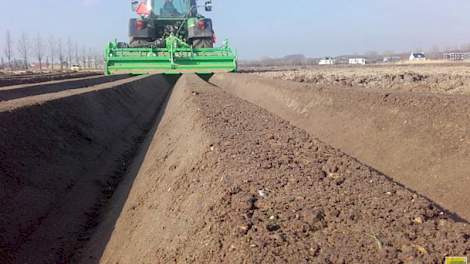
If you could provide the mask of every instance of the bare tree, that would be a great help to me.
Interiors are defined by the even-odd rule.
[[[30,45],[29,39],[26,33],[23,32],[20,37],[18,41],[18,44],[17,48],[20,55],[23,61],[24,67],[26,69],[30,68],[29,67]]]
[[[81,52],[81,60],[83,67],[84,68],[88,68],[87,54],[87,50],[85,46],[83,46]]]
[[[67,61],[68,67],[70,67],[72,63],[72,54],[73,46],[70,36],[67,40]]]
[[[51,35],[48,40],[48,50],[50,59],[51,69],[52,70],[54,70],[54,66],[56,55],[55,57],[57,48],[56,46],[56,42],[55,38]]]
[[[90,48],[88,49],[87,58],[88,62],[88,66],[91,70],[93,67],[93,53],[92,48]]]
[[[44,52],[44,46],[42,38],[40,34],[38,33],[35,40],[35,46],[34,44],[36,58],[39,64],[39,68],[41,72],[42,71],[42,67]]]
[[[93,67],[95,70],[98,69],[98,55],[97,57],[96,52],[93,52]]]
[[[391,50],[387,50],[383,52],[383,56],[386,57],[392,57],[395,53],[395,52]]]
[[[6,31],[5,46],[4,53],[7,60],[8,66],[11,70],[12,66],[12,62],[14,55],[13,46],[13,42],[11,34],[9,30]]]
[[[431,59],[438,59],[442,58],[443,55],[439,46],[437,45],[433,45],[429,52],[428,51],[427,57]]]
[[[379,53],[377,51],[371,50],[369,51],[368,51],[364,54],[368,57],[375,58],[379,56]]]
[[[59,60],[60,68],[61,72],[63,70],[64,60],[63,49],[62,45],[62,41],[63,40],[59,39],[57,41],[57,51]]]
[[[440,53],[441,51],[440,47],[437,45],[433,45],[431,49],[431,53]]]
[[[80,64],[80,60],[79,51],[78,44],[79,43],[75,42],[75,62],[76,64]]]
[[[469,52],[470,50],[470,43],[465,43],[467,44],[463,44],[461,49],[462,49],[463,52]]]

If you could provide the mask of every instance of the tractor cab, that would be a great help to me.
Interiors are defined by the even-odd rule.
[[[132,0],[132,10],[137,13],[138,17],[130,19],[129,29],[130,47],[141,48],[164,48],[167,44],[165,40],[170,36],[175,36],[190,46],[197,48],[212,48],[215,41],[215,37],[212,25],[212,20],[204,17],[197,12],[197,0]],[[212,4],[211,0],[206,0],[204,7],[209,12],[212,8]]]
[[[152,0],[153,14],[158,17],[181,17],[194,16],[193,12],[197,12],[197,8],[194,2],[196,1],[184,0]]]
[[[197,16],[197,5],[196,0],[132,0],[132,9],[140,16],[146,17],[150,16],[158,18],[179,18],[192,17]],[[210,0],[207,5],[211,5]],[[208,9],[206,6],[206,10]]]

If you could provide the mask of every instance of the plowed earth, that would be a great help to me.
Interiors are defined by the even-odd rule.
[[[457,64],[453,65],[421,65],[374,66],[344,67],[317,67],[310,69],[279,71],[271,71],[256,73],[253,74],[265,77],[285,80],[289,80],[312,84],[325,87],[333,86],[337,87],[377,89],[388,91],[396,91],[436,93],[455,94],[470,94],[470,72],[468,64],[461,65]]]
[[[470,186],[470,165],[468,161],[470,156],[470,97],[462,95],[450,95],[402,92],[393,92],[368,89],[350,88],[342,88],[334,86],[319,87],[312,85],[280,80],[272,80],[237,74],[215,75],[210,81],[222,87],[228,92],[262,107],[310,133],[324,142],[339,149],[387,175],[396,181],[422,194],[469,221],[470,217],[470,197],[468,193]]]
[[[63,80],[77,78],[81,78],[90,76],[94,76],[101,75],[101,73],[95,72],[66,72],[62,73],[53,73],[45,74],[47,73],[39,74],[41,73],[33,74],[29,74],[7,75],[0,75],[0,87],[13,85],[26,84],[36,83],[43,82],[58,80]]]
[[[100,209],[112,195],[114,188],[119,182],[142,139],[155,121],[155,116],[171,87],[171,80],[160,76],[143,77],[121,80],[122,78],[108,78],[109,83],[103,83],[102,79],[98,80],[97,85],[88,87],[93,81],[89,79],[60,85],[54,85],[36,89],[34,91],[62,91],[31,96],[30,89],[19,88],[14,100],[0,102],[0,263],[32,263],[37,264],[68,263],[76,250],[89,239],[88,230],[97,224]]]
[[[394,182],[382,174],[338,150],[327,145],[286,121],[254,105],[227,93],[195,76],[185,75],[177,82],[159,125],[150,142],[141,166],[130,168],[138,173],[134,181],[128,181],[118,189],[111,203],[124,203],[123,208],[112,206],[81,256],[82,263],[353,263],[442,263],[446,255],[468,255],[470,251],[470,225],[453,220],[445,211],[432,202]]]
[[[129,78],[125,76],[90,78],[0,89],[0,263],[121,263],[442,263],[446,256],[470,255],[470,225],[447,210],[449,205],[466,217],[466,210],[451,192],[436,192],[439,181],[446,188],[466,189],[465,164],[455,163],[455,177],[449,177],[447,158],[441,153],[456,153],[465,157],[466,145],[438,144],[467,138],[466,108],[460,107],[467,99],[441,96],[423,97],[338,90],[331,91],[287,84],[230,76],[210,79],[214,85],[194,75],[184,75],[177,81],[172,77],[155,75]],[[403,131],[419,150],[422,144],[437,147],[440,164],[447,170],[435,169],[437,177],[423,178],[427,173],[408,174],[415,162],[402,166],[399,153],[406,152],[406,141],[398,142]],[[386,175],[324,142],[324,138],[349,150],[364,150],[369,164],[389,165],[376,157],[393,157],[392,175]],[[397,148],[377,148],[376,140],[385,137],[393,139],[383,144],[397,143]],[[417,108],[438,102],[429,109],[439,114],[438,118]],[[421,195],[421,191],[442,202],[445,208]],[[424,155],[424,163],[434,164],[432,155]],[[405,123],[399,118],[389,118],[397,113],[406,117]],[[388,101],[405,102],[389,108]],[[406,187],[393,181],[389,176],[406,183]],[[353,130],[356,118],[363,126]],[[369,105],[376,106],[376,115],[371,114]],[[353,105],[356,100],[362,102],[363,109]],[[422,152],[415,151],[412,156],[418,159]],[[383,130],[382,122],[394,129]],[[431,137],[437,142],[419,141]],[[416,117],[420,122],[407,125]],[[446,184],[446,179],[454,179],[452,184]],[[384,135],[381,131],[398,132]]]

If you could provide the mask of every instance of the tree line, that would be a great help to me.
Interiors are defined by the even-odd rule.
[[[5,37],[3,45],[3,50],[0,63],[0,67],[12,70],[30,70],[34,64],[39,71],[48,70],[50,71],[70,69],[71,65],[80,65],[81,68],[88,69],[98,69],[102,68],[103,62],[102,55],[97,51],[82,45],[68,37],[67,39],[57,38],[51,35],[44,37],[39,33],[31,37],[26,33],[21,33],[16,39],[8,29],[5,33]]]

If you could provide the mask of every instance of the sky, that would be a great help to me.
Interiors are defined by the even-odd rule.
[[[466,0],[294,0],[287,1],[274,0],[213,0],[214,4],[213,12],[206,14],[213,19],[218,41],[228,38],[242,59],[255,59],[263,57],[279,57],[290,54],[302,54],[312,57],[334,56],[344,54],[359,54],[371,51],[409,51],[428,50],[437,46],[441,48],[453,48],[470,42],[470,1]],[[0,0],[0,46],[4,47],[5,31],[10,30],[16,39],[23,31],[31,37],[39,32],[44,37],[51,35],[65,39],[69,36],[80,44],[100,51],[107,42],[116,38],[127,42],[128,19],[133,16],[129,0]]]

